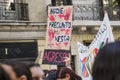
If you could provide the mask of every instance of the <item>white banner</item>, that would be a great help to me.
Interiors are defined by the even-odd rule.
[[[78,42],[78,50],[80,57],[80,65],[82,74],[82,78],[84,78],[81,80],[92,80],[91,73],[92,66],[96,56],[100,48],[101,48],[106,44],[112,42],[114,42],[114,39],[112,31],[109,20],[107,13],[105,13],[104,19],[99,29],[99,31],[98,31],[96,36],[92,42],[89,46],[85,46]]]

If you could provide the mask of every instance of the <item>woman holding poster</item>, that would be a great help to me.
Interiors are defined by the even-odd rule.
[[[70,65],[70,61],[71,63],[70,58],[67,57],[66,56],[64,61],[66,62],[66,67],[63,67],[57,71],[57,78],[56,76],[57,80],[82,80],[82,78],[75,73],[72,69]]]

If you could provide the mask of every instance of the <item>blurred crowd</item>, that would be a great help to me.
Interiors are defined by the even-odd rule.
[[[45,72],[41,69],[39,64],[28,61],[24,61],[12,60],[7,60],[0,63],[0,80],[81,80],[81,77],[80,77],[73,71],[71,67],[63,67],[57,70],[58,69],[53,69],[46,72]]]
[[[40,65],[35,63],[26,61],[26,62],[14,60],[7,60],[0,63],[0,80],[82,80],[82,78],[74,72],[70,65],[69,67],[70,61],[71,60],[67,59],[66,66],[56,70],[57,69],[48,70],[50,71],[44,72],[40,67]],[[93,80],[120,80],[120,42],[114,42],[112,43],[106,44],[103,48],[99,50],[98,55],[97,55],[92,68],[92,76]]]

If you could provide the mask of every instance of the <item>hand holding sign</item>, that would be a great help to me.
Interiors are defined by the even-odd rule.
[[[64,59],[66,67],[71,69],[71,62],[70,57],[64,57]]]

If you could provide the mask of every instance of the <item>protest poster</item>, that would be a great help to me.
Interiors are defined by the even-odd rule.
[[[51,64],[55,65],[53,64],[58,65],[65,65],[65,61],[64,61],[66,57],[70,57],[70,50],[51,50],[47,49],[44,51],[43,62],[41,63],[46,64]]]
[[[48,19],[47,23],[46,38],[45,50],[44,51],[43,59],[42,63],[45,64],[52,64],[61,65],[65,65],[64,57],[66,57],[70,58],[70,42],[71,38],[72,24],[72,6],[57,6],[53,7],[48,7]]]
[[[48,49],[60,49],[69,50],[71,37],[72,23],[72,6],[59,6],[57,7],[48,7],[48,20],[47,24],[46,39],[46,44],[45,48]]]

